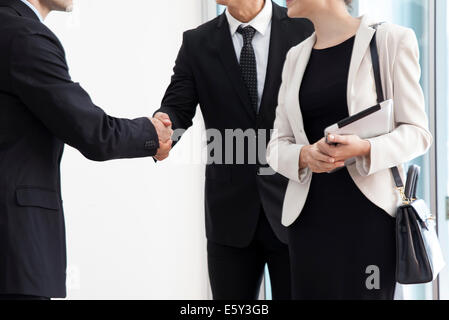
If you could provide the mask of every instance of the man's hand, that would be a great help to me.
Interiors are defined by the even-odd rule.
[[[369,141],[361,139],[356,135],[330,135],[328,140],[331,145],[322,140],[318,143],[318,147],[321,152],[333,158],[338,162],[343,161],[356,157],[369,155],[371,150],[371,145]]]
[[[159,141],[159,148],[156,155],[154,157],[156,160],[160,161],[164,160],[168,157],[172,147],[172,139],[173,131],[171,127],[172,124],[167,114],[161,113],[157,113],[154,118],[150,119],[154,126],[157,132]]]
[[[165,143],[159,141],[160,146],[158,150],[156,156],[155,154],[154,159],[159,160],[157,161],[162,161],[168,158],[170,152],[172,147],[172,140],[169,140]]]
[[[160,112],[159,112],[154,115],[154,118],[159,120],[167,127],[171,127],[172,125],[172,123],[168,114]]]
[[[300,154],[299,164],[300,170],[303,169],[308,168],[314,173],[325,173],[344,166],[344,162],[340,161],[336,161],[333,157],[329,156],[322,152],[320,150],[318,146],[321,143],[326,143],[324,138],[313,145],[303,147]]]

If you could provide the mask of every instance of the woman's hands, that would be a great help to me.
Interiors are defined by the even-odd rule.
[[[335,158],[336,161],[345,161],[352,158],[357,157],[362,157],[370,154],[371,149],[371,145],[369,141],[361,139],[356,135],[334,135],[330,134],[328,139],[331,144],[327,144],[324,140],[324,143],[320,143],[318,146],[321,152]]]
[[[330,146],[326,141],[325,137],[313,145],[307,146],[302,148],[299,161],[300,170],[308,167],[313,173],[325,173],[344,166],[344,162],[349,159],[356,157],[369,155],[371,148],[369,141],[361,139],[355,135],[349,135],[345,136],[337,135],[329,135]]]
[[[324,137],[318,142],[312,145],[306,146],[302,148],[300,155],[300,159],[299,164],[300,170],[305,168],[309,168],[313,173],[322,173],[329,172],[337,168],[344,166],[344,161],[338,162],[332,157],[324,153],[320,150],[320,144],[327,144]]]

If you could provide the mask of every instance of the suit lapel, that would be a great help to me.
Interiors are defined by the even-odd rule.
[[[273,3],[273,14],[269,50],[269,55],[264,89],[261,101],[260,111],[258,112],[262,113],[266,107],[266,102],[269,101],[269,96],[278,89],[278,87],[285,59],[287,44],[285,40],[287,33],[285,22],[283,20],[287,15],[283,16],[279,7]]]
[[[375,30],[368,25],[368,19],[365,15],[362,19],[361,24],[358,31],[357,30],[351,61],[349,72],[348,80],[347,95],[348,102],[349,114],[352,115],[356,112],[355,108],[352,104],[352,96],[354,95],[353,90],[355,78],[358,72],[363,60],[369,49],[370,43],[373,37]]]
[[[7,7],[11,8],[15,11],[16,11],[18,15],[32,19],[38,21],[40,21],[38,16],[25,4],[22,1],[18,0],[0,0],[0,7]]]
[[[239,64],[237,59],[228,24],[225,14],[224,13],[219,17],[217,26],[218,30],[218,35],[216,45],[216,50],[232,84],[243,104],[245,109],[251,118],[255,119],[256,115],[252,107],[248,91],[242,78]]]

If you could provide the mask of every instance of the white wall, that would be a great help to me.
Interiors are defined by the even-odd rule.
[[[112,161],[105,163],[96,163],[86,160],[74,149],[66,147],[62,169],[63,192],[67,227],[69,278],[69,299],[204,299],[209,297],[204,228],[203,190],[204,167],[198,164],[179,164],[179,158],[201,148],[200,139],[193,138],[192,133],[172,152],[172,161],[156,164],[150,159]],[[131,118],[151,115],[158,107],[169,80],[184,30],[195,27],[202,22],[202,2],[197,0],[150,1],[146,0],[121,1],[115,0],[78,0],[73,14],[52,13],[45,22],[60,38],[66,50],[72,77],[88,91],[95,103],[114,116]],[[202,129],[202,120],[197,116],[195,128]]]

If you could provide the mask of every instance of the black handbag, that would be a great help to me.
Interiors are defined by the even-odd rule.
[[[445,263],[440,244],[437,236],[435,219],[424,200],[416,198],[417,185],[420,171],[420,166],[412,165],[408,171],[406,184],[405,188],[398,167],[390,168],[397,189],[401,196],[403,205],[397,209],[396,220],[396,281],[402,284],[418,284],[431,282],[436,279],[439,273],[444,268]],[[382,87],[380,69],[380,63],[375,33],[371,42],[370,47],[375,80],[378,103],[384,101],[384,95]],[[379,24],[372,26],[376,30]]]

